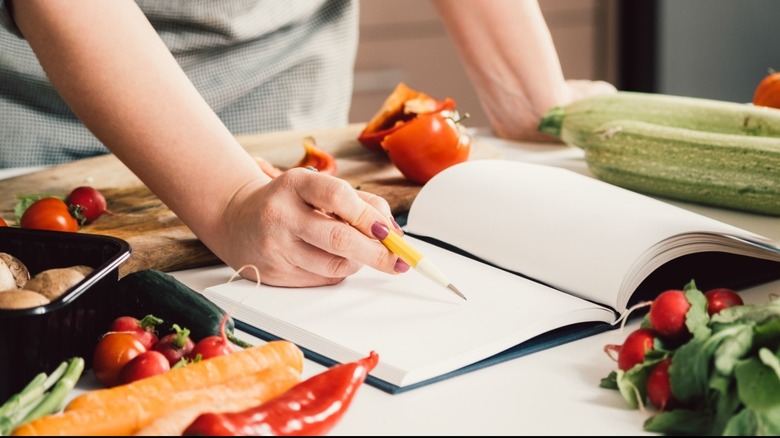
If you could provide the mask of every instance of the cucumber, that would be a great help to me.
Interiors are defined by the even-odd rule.
[[[114,311],[117,316],[125,315],[140,318],[151,314],[163,320],[163,327],[171,327],[174,323],[190,330],[190,336],[196,342],[206,337],[220,334],[220,325],[226,312],[203,295],[187,286],[169,274],[153,269],[147,269],[128,274],[119,280]],[[234,343],[244,348],[251,346],[234,336],[234,320],[228,315],[226,326],[227,337]]]
[[[565,143],[574,146],[580,146],[586,136],[603,123],[615,120],[637,120],[667,126],[717,133],[753,136],[780,137],[780,109],[717,100],[652,93],[618,91],[618,92],[588,97],[575,101],[568,105],[552,108],[543,116],[538,128],[542,132],[558,137]]]
[[[582,138],[581,144],[589,170],[599,179],[634,191],[707,205],[769,215],[780,215],[780,138],[712,133],[630,120],[615,120],[603,124]]]

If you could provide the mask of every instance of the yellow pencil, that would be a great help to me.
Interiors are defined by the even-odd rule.
[[[447,288],[465,300],[467,299],[444,275],[430,260],[425,257],[398,234],[388,229],[387,237],[380,240],[388,249],[421,274],[435,282]]]

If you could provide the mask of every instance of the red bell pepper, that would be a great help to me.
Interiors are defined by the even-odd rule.
[[[380,109],[364,127],[357,139],[366,148],[377,151],[383,151],[381,143],[384,138],[406,123],[412,120],[421,114],[440,113],[448,114],[456,109],[456,103],[451,97],[441,101],[427,94],[410,88],[401,81],[383,103]]]
[[[337,365],[294,386],[284,393],[262,404],[244,411],[232,413],[204,413],[197,417],[183,432],[184,436],[206,435],[211,436],[262,436],[323,435],[329,432],[338,422],[349,407],[357,390],[378,362],[378,354],[372,351],[369,356],[354,362]]]

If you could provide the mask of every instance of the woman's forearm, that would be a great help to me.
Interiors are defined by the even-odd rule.
[[[485,111],[494,126],[517,126],[519,115],[525,113],[537,118],[550,107],[566,102],[570,98],[553,41],[536,0],[480,0],[474,1],[432,0],[457,47],[467,72]]]
[[[88,128],[154,192],[225,263],[238,270],[249,265],[258,269],[240,270],[248,278],[268,284],[291,287],[335,284],[367,265],[390,274],[405,272],[409,268],[374,237],[372,231],[375,224],[391,226],[391,210],[385,199],[356,190],[344,179],[303,169],[291,169],[273,179],[266,176],[197,91],[134,1],[130,0],[21,0],[13,4],[14,18],[58,92]]]
[[[216,227],[225,203],[243,186],[266,178],[198,93],[135,3],[130,0],[40,0],[22,0],[14,3],[14,19],[36,54],[48,76],[66,102],[89,129],[158,196],[198,234]]]

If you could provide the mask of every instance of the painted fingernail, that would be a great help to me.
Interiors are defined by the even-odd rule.
[[[384,224],[378,221],[372,225],[371,230],[372,234],[379,240],[383,240],[388,237],[389,233],[388,227]]]
[[[390,221],[391,219],[392,223],[397,230],[401,230],[401,228],[399,224],[398,224],[394,218],[395,217],[390,216]]]
[[[399,258],[396,262],[394,266],[394,271],[398,273],[403,273],[407,272],[410,268],[410,265],[408,264],[403,260]]]

